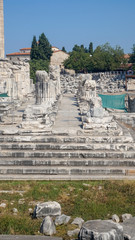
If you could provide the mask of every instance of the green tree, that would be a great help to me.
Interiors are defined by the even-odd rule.
[[[72,50],[73,51],[80,52],[81,51],[80,47],[76,44],[76,46],[75,44]]]
[[[38,59],[38,46],[36,38],[36,36],[34,36],[33,39],[32,43],[31,48],[30,56],[31,60],[34,59]]]
[[[50,58],[52,54],[51,45],[46,37],[44,33],[42,33],[39,37],[39,39],[38,44],[35,35],[33,38],[31,50],[31,55],[30,53],[31,58],[30,63],[30,76],[34,83],[35,83],[36,79],[36,71],[39,70],[44,70],[48,72],[49,70],[49,68]]]
[[[104,71],[105,62],[103,57],[102,52],[101,46],[98,46],[95,50],[92,57],[93,67],[93,71],[96,72],[100,71]]]
[[[128,60],[132,63],[135,63],[135,44],[133,44],[132,51],[132,55],[131,53],[130,60]]]
[[[63,45],[62,50],[63,52],[67,52],[64,46]]]
[[[73,51],[70,55],[70,57],[69,58],[65,60],[64,64],[65,68],[72,69],[74,69],[76,73],[87,73],[87,72],[92,70],[91,65],[89,53],[86,53],[82,51],[82,52],[77,51]]]
[[[118,46],[117,45],[115,49],[111,47],[109,43],[107,43],[103,45],[97,47],[93,53],[93,55],[82,45],[80,46],[76,45],[74,46],[69,58],[64,62],[64,65],[66,68],[73,69],[77,72],[75,73],[86,72],[92,72],[107,71],[111,71],[119,69],[124,58],[124,53],[122,49]]]
[[[39,36],[38,47],[39,59],[47,60],[50,61],[50,58],[52,54],[51,44],[49,42],[44,33],[43,33]]]
[[[93,43],[91,41],[89,45],[89,50],[88,50],[91,56],[92,54],[93,56]]]
[[[124,58],[124,53],[122,49],[118,46],[117,45],[115,49],[111,47],[109,43],[107,43],[101,46],[98,46],[95,50],[92,58],[94,67],[93,71],[111,71],[119,69]]]
[[[88,49],[83,46],[85,45],[77,46],[79,45],[74,45],[74,46],[72,50],[72,51],[81,52],[87,53],[88,51]]]
[[[45,70],[47,73],[49,70],[49,61],[46,61],[41,59],[35,60],[37,59],[34,59],[30,61],[30,76],[32,80],[33,78],[33,83],[37,82],[36,81],[36,71],[39,70]]]
[[[131,64],[132,62],[132,65],[133,63],[132,68],[135,74],[135,44],[133,44],[132,51],[132,53],[129,60]]]

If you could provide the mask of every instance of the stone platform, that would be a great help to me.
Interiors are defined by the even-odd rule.
[[[37,130],[38,129],[28,130],[19,128],[15,125],[13,126],[6,125],[0,126],[0,179],[7,180],[16,179],[20,180],[26,179],[37,180],[41,179],[48,180],[69,180],[102,179],[135,179],[135,141],[128,130],[117,123],[117,128],[112,131],[96,129],[86,130],[82,129],[82,124],[76,98],[72,94],[68,94],[63,96],[56,120],[55,124],[51,129]]]
[[[62,238],[54,237],[41,236],[37,236],[23,235],[0,235],[0,240],[62,240]]]

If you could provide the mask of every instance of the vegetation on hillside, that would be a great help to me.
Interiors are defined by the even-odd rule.
[[[0,181],[0,204],[5,202],[6,206],[5,208],[0,207],[0,234],[11,234],[38,235],[42,219],[32,219],[32,216],[29,211],[31,207],[33,212],[35,205],[39,202],[52,201],[56,201],[60,203],[62,208],[62,214],[70,215],[71,219],[70,223],[66,225],[57,226],[57,231],[56,236],[60,236],[64,239],[70,239],[67,235],[67,231],[77,227],[71,224],[72,220],[76,217],[82,217],[85,221],[93,219],[110,219],[113,214],[117,214],[119,217],[125,213],[129,213],[135,216],[135,181]],[[19,212],[15,215],[13,212],[13,208],[17,208]]]
[[[30,63],[30,74],[31,80],[32,78],[34,82],[36,81],[36,77],[35,75],[37,70],[44,70],[48,72],[49,70],[50,56],[51,58],[52,52],[51,45],[46,37],[44,33],[42,33],[39,37],[38,43],[35,35],[33,38],[33,41],[32,41],[30,57],[31,58]]]

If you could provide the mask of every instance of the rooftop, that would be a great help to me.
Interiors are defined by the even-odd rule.
[[[30,52],[20,53],[21,52],[16,52],[14,53],[6,54],[6,56],[16,56],[14,55],[18,56],[25,55],[23,56],[27,55],[30,55]]]
[[[22,48],[19,50],[31,50],[31,48]]]

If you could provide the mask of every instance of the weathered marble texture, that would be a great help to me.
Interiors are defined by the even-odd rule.
[[[33,90],[30,78],[30,74],[29,63],[23,62],[22,61],[12,62],[6,59],[2,60],[0,60],[0,83],[1,81],[0,88],[0,93],[7,93],[9,97],[8,101],[15,100],[15,99],[22,100],[23,100],[23,98]]]

